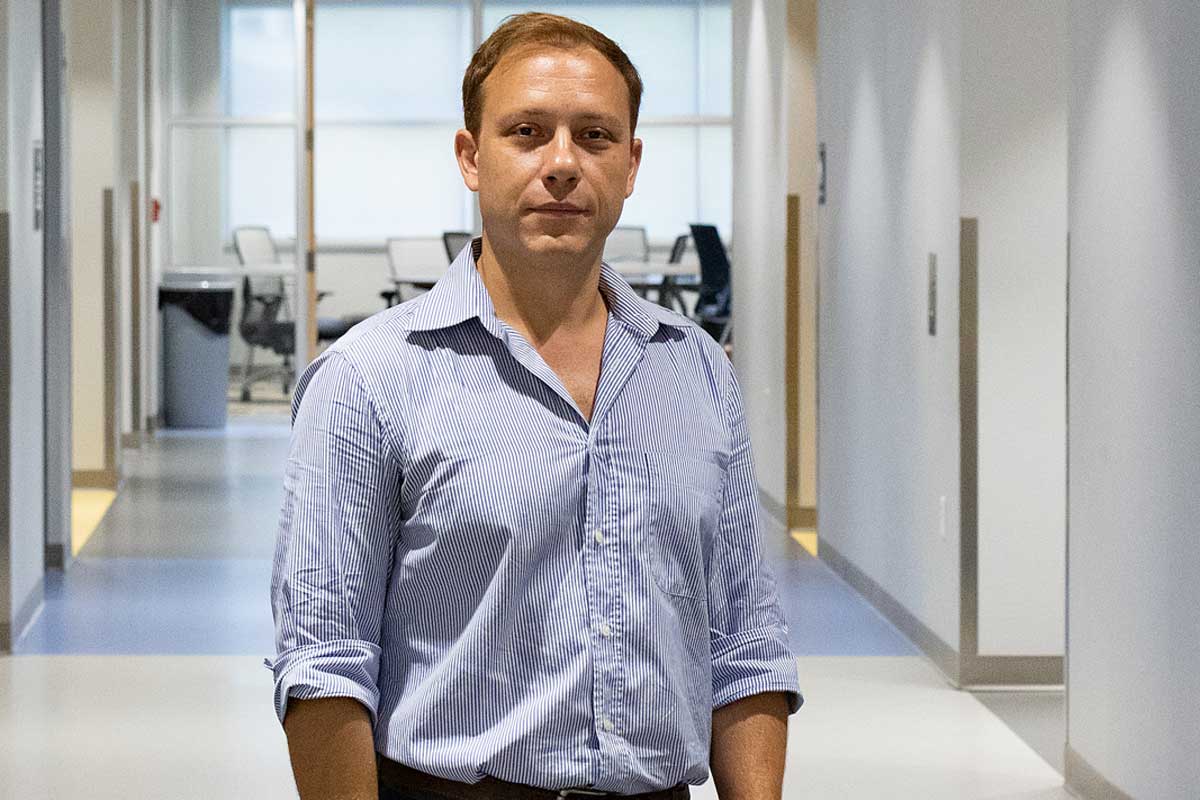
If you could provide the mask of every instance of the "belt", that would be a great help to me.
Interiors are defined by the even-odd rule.
[[[461,783],[422,772],[377,754],[378,780],[384,787],[398,791],[414,791],[426,792],[452,800],[594,800],[618,798],[622,800],[689,800],[690,793],[686,783],[668,789],[631,795],[625,795],[582,788],[573,788],[554,790],[508,782],[489,776],[475,784]]]

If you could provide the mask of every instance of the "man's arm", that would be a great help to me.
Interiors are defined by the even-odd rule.
[[[336,697],[307,700],[291,700],[283,725],[287,737],[292,767],[301,800],[378,800],[378,791],[374,746],[370,717],[367,711],[358,701],[351,698]]]
[[[796,677],[796,661],[789,647],[789,634],[776,595],[774,577],[764,560],[757,485],[748,430],[736,378],[729,368],[725,410],[732,443],[723,493],[719,528],[713,544],[708,591],[713,687],[712,737],[710,765],[720,800],[781,800],[787,737],[787,717],[803,703]]]
[[[274,674],[276,712],[287,736],[297,786],[304,798],[375,798],[373,727],[379,699],[378,678],[383,654],[379,642],[395,539],[400,474],[398,452],[362,378],[344,354],[328,350],[308,368],[296,387],[292,440],[285,472],[284,499],[272,573],[271,594],[276,636],[276,658],[267,660]]]
[[[720,800],[781,800],[786,753],[788,705],[786,695],[779,693],[766,693],[749,696],[713,711],[710,767]]]

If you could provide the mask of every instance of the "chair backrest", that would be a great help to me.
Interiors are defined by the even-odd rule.
[[[243,276],[242,287],[242,306],[238,329],[243,340],[254,346],[267,347],[282,353],[294,339],[286,293],[282,278],[271,276],[255,276],[248,274]]]
[[[649,256],[649,246],[645,226],[616,226],[606,239],[602,259],[609,263],[616,261],[647,261]]]
[[[240,262],[243,266],[251,264],[270,264],[279,263],[278,253],[268,227],[262,226],[242,226],[234,229],[233,234],[234,246]]]
[[[676,239],[672,247],[669,259],[669,263],[680,263],[686,251],[688,242],[691,237],[690,234],[680,234]]]
[[[266,226],[241,226],[233,230],[233,241],[240,264],[244,267],[249,267],[279,263],[278,253],[269,230]],[[285,315],[288,305],[286,301],[286,285],[283,277],[278,275],[256,275],[251,273],[244,283],[250,287],[247,296],[272,297],[278,296]],[[244,322],[247,310],[244,304],[242,318]],[[261,309],[249,309],[255,311]]]
[[[447,231],[443,233],[443,240],[448,260],[451,264],[454,260],[465,247],[472,242],[474,236],[471,232],[455,231]]]
[[[390,276],[393,281],[402,281],[409,276],[413,266],[426,268],[444,264],[444,240],[431,237],[393,237],[386,240],[387,262]]]
[[[729,302],[730,266],[725,248],[721,240],[716,226],[705,224],[691,224],[692,238],[695,244],[700,264],[701,278],[701,287],[697,304],[720,302],[724,308],[718,313],[727,313]]]

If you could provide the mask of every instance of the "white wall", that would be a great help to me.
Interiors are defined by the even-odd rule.
[[[10,214],[10,275],[9,320],[11,374],[6,376],[11,392],[10,406],[0,416],[9,427],[10,444],[8,574],[0,579],[0,585],[7,585],[12,617],[0,621],[6,627],[15,623],[14,637],[39,600],[44,561],[44,438],[45,400],[43,388],[43,286],[42,233],[34,228],[34,146],[42,141],[41,13],[39,0],[9,0],[0,3],[0,120],[6,132],[0,139],[0,208]]]
[[[73,412],[74,470],[101,470],[105,468],[105,372],[103,220],[102,191],[115,185],[113,37],[112,2],[70,2],[65,5],[66,50],[69,115],[72,265],[73,289],[72,357],[74,365]]]
[[[953,649],[960,645],[958,324],[960,5],[950,0],[926,0],[905,4],[863,4],[824,0],[819,4],[819,138],[826,143],[828,201],[821,211],[818,502],[821,538],[866,574]],[[930,337],[927,328],[928,254],[938,256],[938,334]],[[946,497],[947,521],[944,539],[939,533],[939,497]]]
[[[760,488],[780,507],[786,507],[785,364],[785,301],[784,297],[787,175],[787,110],[785,88],[787,41],[786,3],[763,0],[734,0],[732,6],[733,28],[733,175],[733,237],[737,243],[732,259],[732,287],[736,369],[743,393]]]
[[[1200,96],[1195,89],[1200,71],[1200,6],[1191,0],[1132,2],[1125,0],[1072,0],[1069,7],[1072,46],[1069,200],[1071,239],[1069,350],[1070,375],[1069,460],[1069,747],[1107,780],[1134,797],[1176,800],[1196,797],[1200,781],[1200,727],[1196,712],[1200,686],[1200,539],[1196,532],[1200,509],[1200,202]]]
[[[968,0],[962,4],[962,215],[979,219],[978,290],[979,303],[978,356],[978,553],[979,651],[981,655],[1062,656],[1065,642],[1065,445],[1067,158],[1067,0]]]

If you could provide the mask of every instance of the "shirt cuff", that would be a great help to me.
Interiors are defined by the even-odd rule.
[[[289,698],[308,699],[335,697],[348,697],[358,700],[370,714],[372,728],[376,726],[379,695],[377,683],[381,650],[379,646],[370,642],[346,639],[296,647],[282,652],[274,660],[266,659],[263,663],[274,672],[275,681],[274,702],[277,716],[281,724],[285,720]]]
[[[770,632],[759,631],[737,634],[720,643],[713,641],[713,706],[714,710],[744,698],[761,693],[781,692],[787,695],[789,714],[796,713],[804,702],[797,679],[797,662],[781,639]]]

